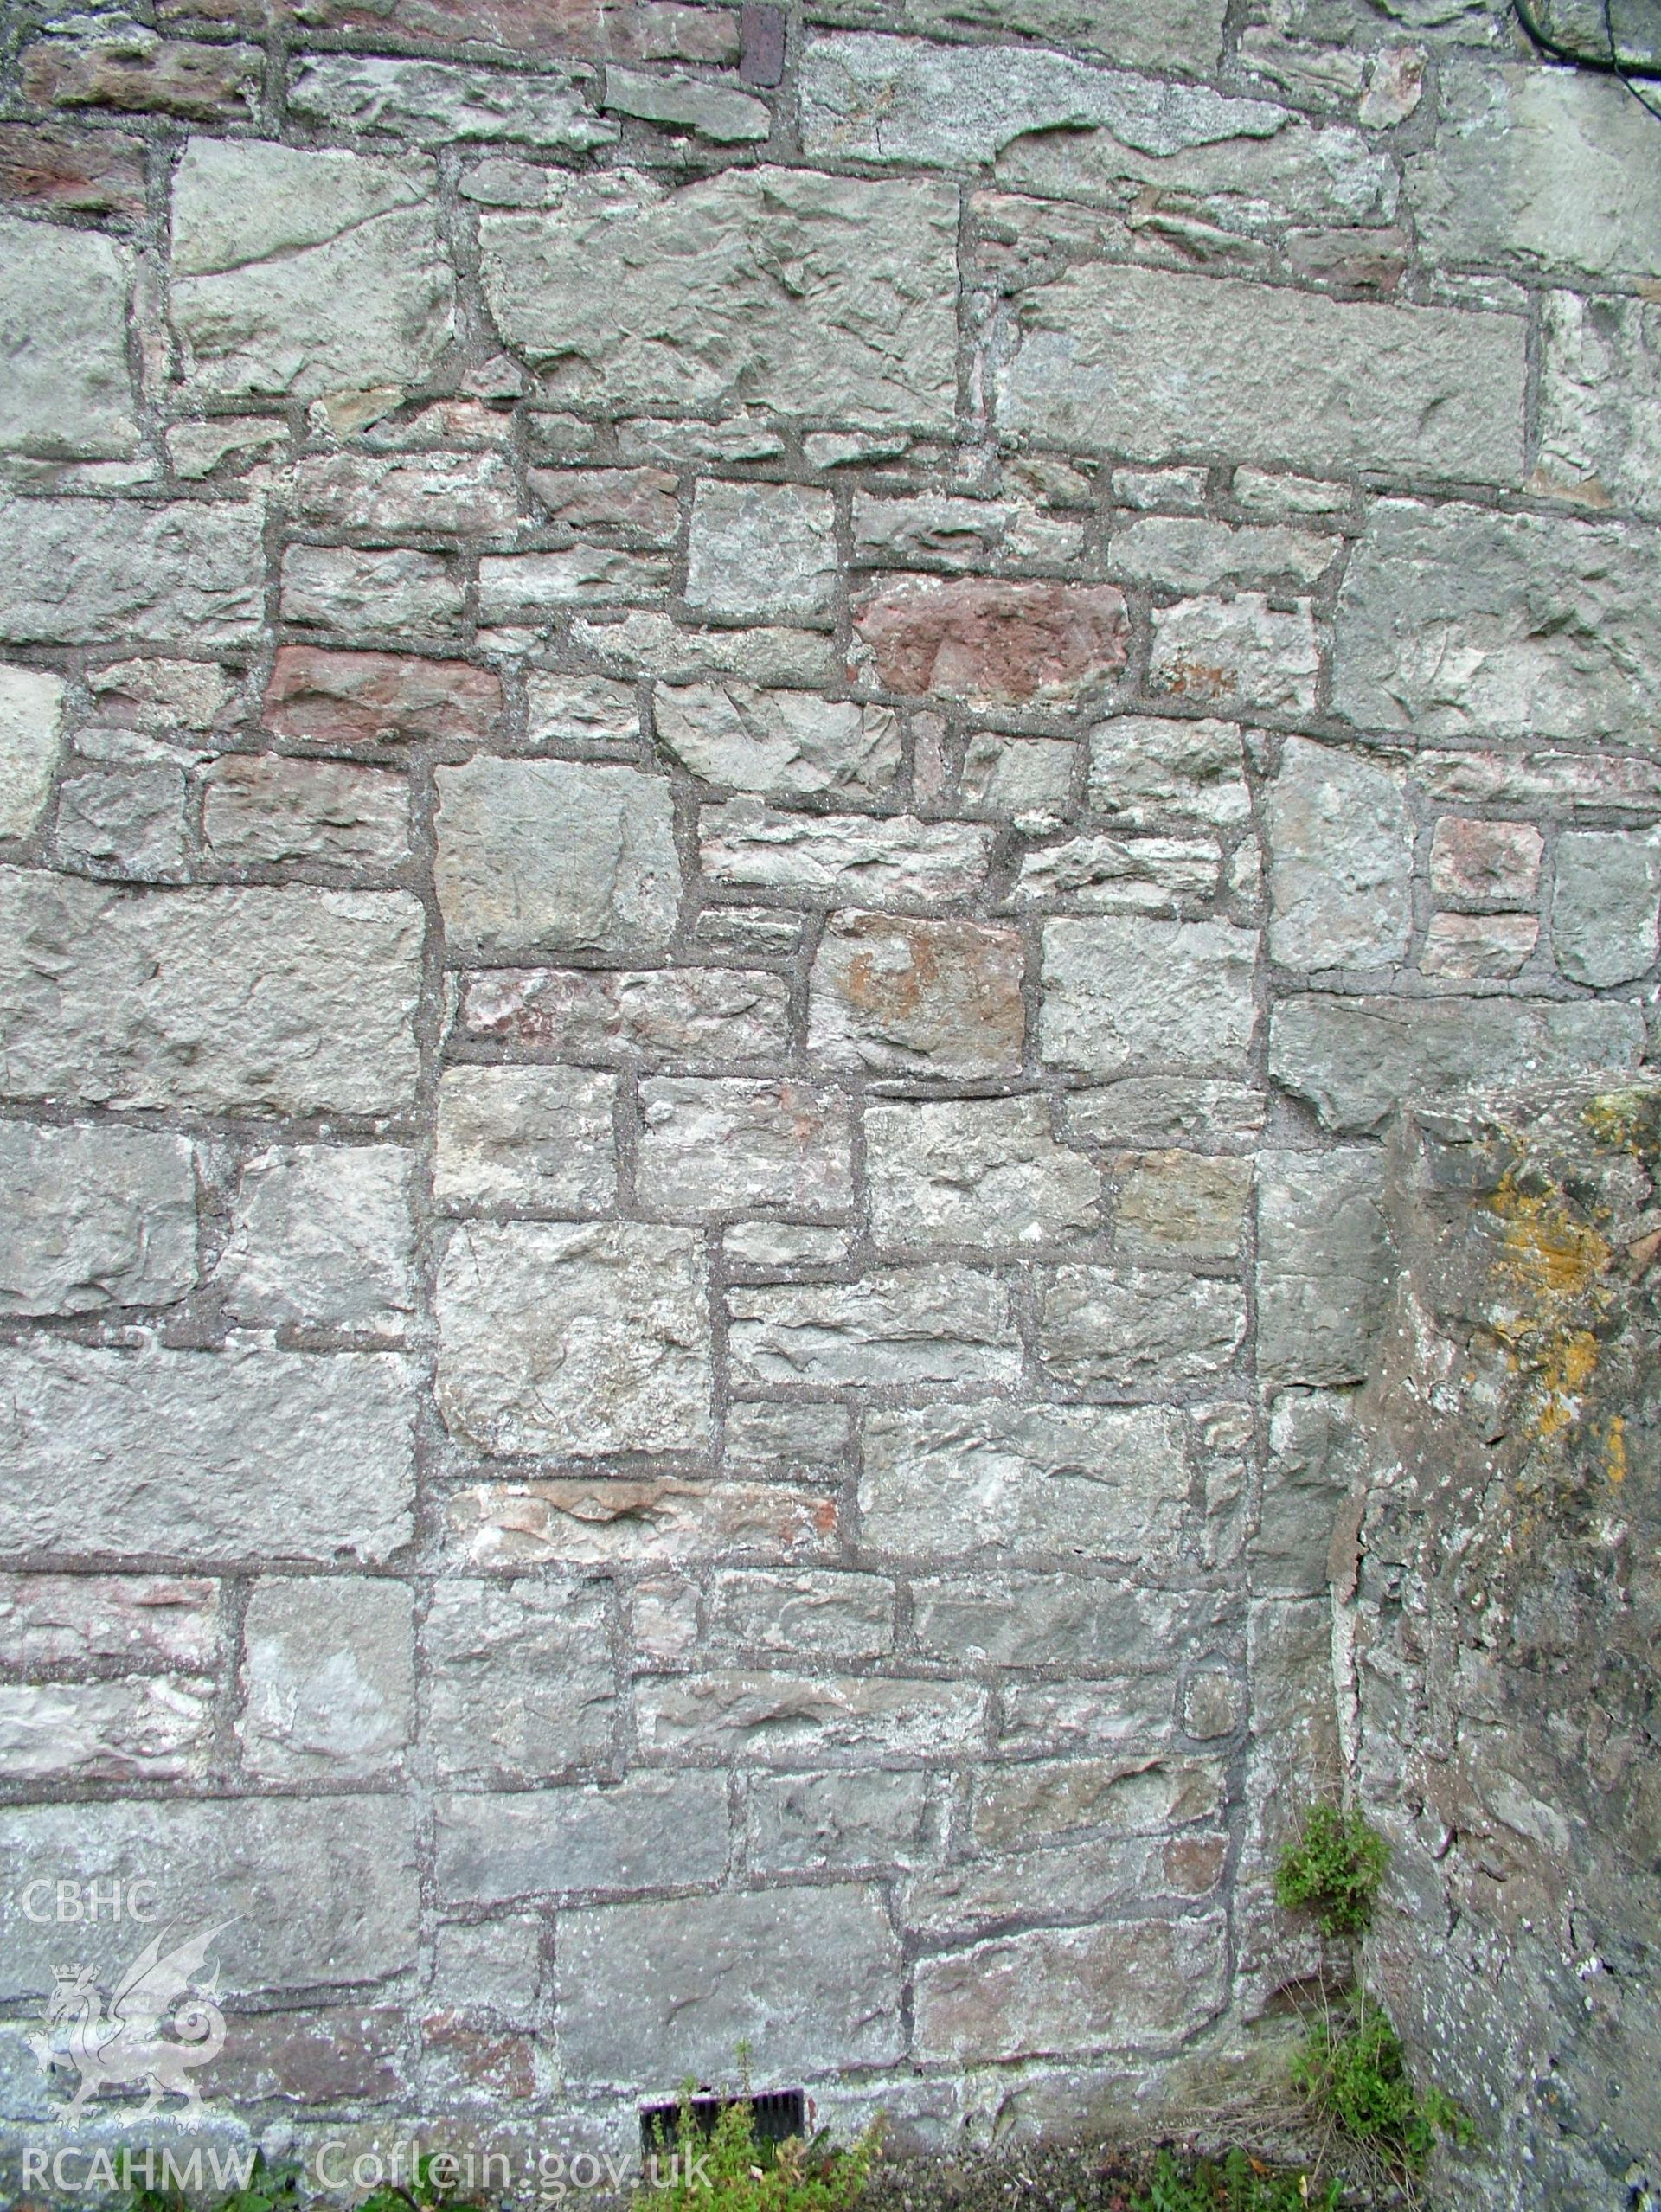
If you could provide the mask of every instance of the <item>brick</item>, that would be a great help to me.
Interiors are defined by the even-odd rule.
[[[264,724],[275,734],[333,748],[433,738],[475,740],[484,734],[502,706],[501,680],[491,671],[470,668],[465,663],[379,653],[336,652],[302,644],[279,647],[262,706]]]
[[[408,895],[328,891],[208,888],[144,893],[0,869],[0,963],[12,1017],[0,1024],[0,1086],[8,1096],[249,1112],[394,1112],[410,1104],[416,1067],[412,1022],[418,990],[421,910]]]
[[[1101,687],[1125,665],[1129,629],[1122,594],[1113,586],[996,582],[985,580],[901,576],[879,585],[856,605],[853,626],[875,679],[886,689],[908,696],[933,696],[989,703],[1066,702]]]
[[[1360,304],[1220,279],[1099,264],[1077,266],[1022,295],[1018,349],[999,382],[998,421],[1006,433],[1068,448],[1109,448],[1158,458],[1170,451],[1215,448],[1240,458],[1313,470],[1360,467],[1440,473],[1461,480],[1513,483],[1522,471],[1525,329],[1517,317]],[[1204,381],[1173,373],[1172,365],[1200,356],[1211,366]]]

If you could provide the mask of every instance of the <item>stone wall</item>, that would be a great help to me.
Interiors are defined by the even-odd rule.
[[[654,0],[156,0],[155,17],[11,9],[1,134],[0,635],[0,2077],[10,2146],[124,2142],[133,2117],[107,2093],[72,2120],[30,2047],[58,1965],[111,1988],[147,1935],[111,1902],[133,1880],[176,1931],[214,1929],[228,2042],[202,2080],[221,2129],[371,2136],[418,2114],[526,2144],[626,2144],[637,2100],[733,2064],[938,2140],[1059,2124],[1247,2078],[1308,1942],[1267,1901],[1266,1866],[1300,1803],[1338,1777],[1325,1561],[1389,1277],[1381,1139],[1396,1104],[1643,1060],[1660,900],[1661,131],[1614,80],[1539,65],[1502,13],[1440,0],[815,0],[802,15]]]
[[[1481,2124],[1476,2156],[1459,2162],[1448,2201],[1477,2208],[1643,2208],[1661,2193],[1661,1953],[1658,1952],[1658,1359],[1656,1171],[1661,1162],[1661,1094],[1652,1083],[1601,1092],[1591,1085],[1414,1117],[1400,1134],[1392,1213],[1402,1270],[1373,1376],[1358,1407],[1367,1473],[1356,1544],[1337,1546],[1348,1734],[1362,1800],[1394,1844],[1393,1870],[1369,1948],[1372,1975],[1417,2056]]]

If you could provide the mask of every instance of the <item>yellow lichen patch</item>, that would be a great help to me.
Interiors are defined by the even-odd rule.
[[[1611,1484],[1619,1485],[1625,1481],[1627,1470],[1627,1452],[1625,1420],[1619,1416],[1613,1416],[1610,1421],[1605,1446],[1606,1471]]]
[[[1594,1325],[1610,1303],[1606,1273],[1613,1256],[1612,1247],[1594,1228],[1574,1217],[1565,1197],[1555,1189],[1523,1191],[1509,1171],[1487,1202],[1503,1224],[1497,1270],[1505,1279],[1508,1311],[1494,1327],[1520,1367],[1533,1370],[1536,1432],[1544,1439],[1560,1435],[1577,1420],[1600,1356]]]
[[[1583,1119],[1597,1143],[1608,1149],[1624,1151],[1639,1157],[1654,1157],[1661,1138],[1661,1101],[1653,1091],[1617,1090],[1598,1093],[1585,1105]]]

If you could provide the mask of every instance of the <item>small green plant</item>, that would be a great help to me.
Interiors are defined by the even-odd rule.
[[[1324,2019],[1312,2029],[1293,2063],[1293,2082],[1352,2143],[1373,2151],[1389,2166],[1412,2177],[1422,2172],[1440,2135],[1465,2144],[1474,2134],[1465,2112],[1445,2092],[1433,2086],[1421,2096],[1409,2080],[1401,2042],[1382,2010],[1367,2004],[1364,1991],[1348,2013]]]
[[[843,2212],[862,2192],[880,2150],[880,2123],[875,2123],[850,2146],[841,2150],[831,2145],[827,2131],[821,2131],[810,2141],[796,2137],[773,2145],[757,2142],[752,2106],[745,2097],[736,2097],[724,2104],[707,2134],[693,2112],[694,2084],[683,2087],[673,2143],[659,2141],[649,2175],[649,2185],[636,2192],[632,2212]]]
[[[1207,2158],[1180,2164],[1169,2151],[1159,2152],[1148,2190],[1131,2198],[1131,2212],[1337,2212],[1342,2186],[1335,2179],[1318,2195],[1312,2192],[1307,2174],[1270,2170],[1236,2147],[1218,2164]]]
[[[243,2185],[218,2201],[214,2212],[300,2212],[302,2173],[298,2166],[285,2163],[273,2167],[266,2161],[263,2153],[255,2152]],[[188,2198],[181,2189],[132,2184],[129,2202],[129,2212],[190,2212]],[[117,2154],[116,2169],[130,2177],[142,2159],[127,2151]]]
[[[1389,1850],[1384,1837],[1361,1816],[1332,1804],[1318,1804],[1311,1810],[1298,1838],[1283,1850],[1277,1866],[1274,1886],[1277,1901],[1285,1908],[1311,1912],[1324,1936],[1360,1934],[1370,1924],[1375,1899],[1388,1866]]]

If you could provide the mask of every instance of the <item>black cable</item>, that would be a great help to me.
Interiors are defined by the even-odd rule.
[[[1661,106],[1655,106],[1633,80],[1661,78],[1661,65],[1626,65],[1621,60],[1612,22],[1611,0],[1601,0],[1601,12],[1608,56],[1607,60],[1567,46],[1545,29],[1534,13],[1530,0],[1513,0],[1514,10],[1527,35],[1544,53],[1574,66],[1616,77],[1645,111],[1661,122]]]

